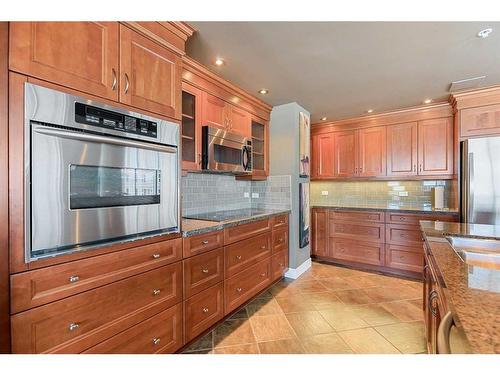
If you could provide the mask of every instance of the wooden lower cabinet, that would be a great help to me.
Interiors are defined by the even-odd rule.
[[[385,231],[385,225],[382,223],[374,223],[362,221],[343,221],[329,220],[329,237],[349,239],[359,241],[370,241],[384,243]]]
[[[329,255],[333,258],[361,263],[377,265],[384,265],[384,244],[373,242],[367,242],[334,238],[329,238]]]
[[[214,231],[212,232],[206,233],[189,237],[183,239],[183,257],[186,258],[206,252],[223,246],[223,237],[224,239],[223,231]]]
[[[277,229],[273,231],[272,242],[273,242],[272,249],[273,254],[279,252],[283,250],[288,249],[288,228],[280,228],[282,229]]]
[[[269,218],[264,220],[254,221],[246,224],[230,227],[224,229],[224,244],[226,245],[249,238],[259,234],[264,233],[271,231],[272,227],[272,222]]]
[[[288,249],[280,251],[272,256],[272,279],[275,280],[280,278],[283,277],[288,268]]]
[[[220,248],[188,259],[183,261],[184,287],[184,298],[188,298],[201,291],[224,280],[224,252],[222,248]]]
[[[422,245],[422,237],[421,232],[418,225],[406,225],[386,224],[386,235],[385,242],[389,244],[399,245],[406,246],[418,247]]]
[[[226,246],[224,250],[225,254],[225,273],[226,277],[230,277],[246,269],[250,266],[261,260],[268,258],[271,254],[272,250],[271,241],[272,233],[266,233],[254,237],[245,241],[236,243]]]
[[[311,246],[311,253],[316,256],[325,257],[328,255],[328,209],[316,209],[316,208],[312,210],[312,230],[311,237],[312,241]]]
[[[83,352],[85,354],[149,354],[172,353],[181,348],[183,344],[182,327],[182,321],[183,315],[182,302],[154,316]]]
[[[421,247],[412,247],[388,244],[386,244],[385,255],[385,264],[387,267],[410,271],[420,273],[423,269],[423,252]]]

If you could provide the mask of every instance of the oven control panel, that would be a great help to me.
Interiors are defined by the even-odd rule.
[[[114,130],[156,138],[157,136],[157,123],[139,118],[134,117],[96,107],[77,102],[75,102],[75,121],[79,123],[91,125]]]

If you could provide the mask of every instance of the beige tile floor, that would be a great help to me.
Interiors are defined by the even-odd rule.
[[[307,353],[314,354],[357,353],[361,354],[422,353],[426,351],[422,306],[422,283],[414,281],[313,262],[312,268],[296,280],[285,279],[271,286],[208,333],[184,349],[183,353],[204,354],[278,354]]]

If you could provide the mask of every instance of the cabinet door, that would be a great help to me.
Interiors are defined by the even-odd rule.
[[[363,177],[377,177],[386,175],[386,127],[375,127],[371,128],[361,129],[358,132],[358,176]]]
[[[483,136],[496,134],[500,134],[500,104],[495,104],[493,105],[462,109],[459,114],[460,118],[460,137]]]
[[[237,133],[249,138],[250,138],[251,134],[251,114],[244,110],[234,106],[230,106],[229,126],[231,132]]]
[[[356,135],[356,131],[346,131],[335,133],[333,150],[334,148],[334,173],[335,177],[352,177],[357,174]]]
[[[387,176],[412,176],[417,174],[417,166],[418,162],[417,157],[417,123],[415,122],[387,126]]]
[[[118,100],[118,52],[119,48],[118,35],[119,26],[117,22],[10,22],[10,69],[19,72],[94,95],[113,100]]]
[[[184,82],[182,84],[182,126],[181,130],[182,144],[182,169],[189,171],[201,169],[201,101],[202,91]]]
[[[177,119],[181,119],[181,81],[182,61],[180,56],[120,24],[120,73],[121,77],[120,96],[120,101],[129,105]]]
[[[312,209],[312,245],[311,247],[313,255],[321,256],[325,257],[328,256],[328,246],[327,242],[328,238],[328,211],[320,209]]]
[[[327,134],[321,134],[316,136],[315,155],[316,178],[327,178],[334,177],[334,136],[332,132]]]
[[[266,177],[269,173],[269,128],[268,123],[258,118],[254,117],[251,122],[252,148],[252,175],[256,177]]]
[[[202,92],[202,126],[207,126],[205,125],[221,128],[226,130],[228,127],[228,114],[230,110],[228,104],[224,101],[206,92]]]
[[[449,175],[453,174],[453,124],[451,118],[442,118],[440,119],[425,120],[418,123],[418,152],[419,166],[418,175]]]

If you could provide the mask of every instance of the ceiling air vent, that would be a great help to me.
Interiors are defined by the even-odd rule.
[[[485,80],[486,76],[481,76],[477,77],[466,79],[455,81],[452,82],[449,89],[449,92],[454,92],[473,89],[482,86]]]

